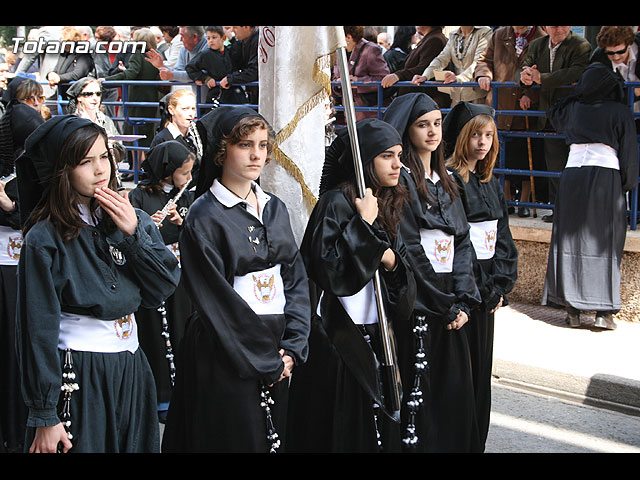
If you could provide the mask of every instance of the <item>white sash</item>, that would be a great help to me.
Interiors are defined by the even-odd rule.
[[[238,276],[234,277],[233,288],[247,303],[257,315],[280,314],[284,313],[286,301],[284,290],[284,286],[280,271],[281,265],[277,265],[268,269],[255,272],[251,272],[243,276]]]
[[[436,273],[449,273],[453,271],[454,249],[454,236],[437,229],[432,230],[420,229],[421,243],[426,255],[433,267]]]
[[[179,242],[174,242],[174,243],[166,245],[167,249],[176,257],[179,263],[178,264],[179,268],[181,268]]]
[[[19,261],[21,249],[23,242],[23,238],[21,233],[19,230],[15,230],[7,226],[0,226],[0,265],[17,265]]]
[[[378,322],[378,314],[373,279],[366,284],[364,288],[352,296],[342,297],[338,297],[344,309],[355,324],[361,325],[374,324]]]
[[[616,150],[607,145],[600,143],[592,143],[588,144],[571,144],[567,162],[565,168],[579,168],[583,166],[595,166],[619,170],[619,162]]]
[[[135,353],[138,347],[138,331],[133,312],[117,320],[102,320],[92,317],[62,312],[60,320],[60,330],[58,342],[58,348],[64,350],[68,348],[77,351],[112,353],[127,351]]]
[[[497,238],[497,229],[498,219],[479,222],[469,222],[470,230],[470,239],[476,253],[477,258],[482,260],[492,258],[495,253],[495,249]]]

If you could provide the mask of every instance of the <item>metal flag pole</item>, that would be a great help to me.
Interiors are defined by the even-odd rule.
[[[384,391],[384,398],[387,408],[393,412],[399,412],[401,403],[402,392],[400,376],[396,360],[396,353],[394,337],[383,303],[379,272],[377,269],[373,278],[384,358],[381,366],[382,378],[382,384]],[[366,190],[361,158],[356,127],[355,110],[352,93],[345,47],[341,47],[337,49],[338,55],[337,61],[341,78],[343,105],[350,138],[357,184],[360,198],[364,197]]]

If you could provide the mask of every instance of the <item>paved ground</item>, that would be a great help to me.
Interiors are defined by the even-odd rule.
[[[565,324],[565,311],[548,307],[519,304],[513,304],[499,310],[496,315],[494,350],[494,376],[502,383],[528,387],[544,393],[550,393],[586,403],[615,409],[640,416],[640,323],[618,322],[618,328],[613,331],[600,331],[587,327],[576,329],[570,328]]]

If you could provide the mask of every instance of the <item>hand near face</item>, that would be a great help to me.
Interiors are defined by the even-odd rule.
[[[125,191],[124,196],[106,187],[95,189],[94,195],[104,210],[113,220],[116,225],[127,237],[135,233],[138,222],[137,214],[128,199],[128,195]]]

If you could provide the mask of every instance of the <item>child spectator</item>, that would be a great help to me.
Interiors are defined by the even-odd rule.
[[[186,66],[186,70],[190,78],[198,85],[206,85],[208,89],[206,103],[238,104],[247,102],[246,93],[239,87],[232,87],[228,89],[221,88],[219,82],[233,71],[231,56],[225,48],[225,38],[224,26],[207,26],[206,31],[206,37],[209,48],[201,50]]]

